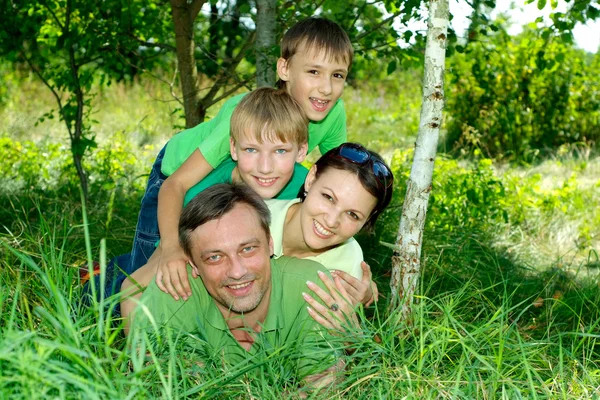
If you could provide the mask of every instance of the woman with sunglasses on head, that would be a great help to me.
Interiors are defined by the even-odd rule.
[[[323,155],[310,169],[298,200],[266,200],[272,215],[271,230],[274,243],[274,257],[287,256],[313,259],[332,272],[333,281],[325,276],[321,276],[331,293],[322,292],[316,285],[308,285],[329,307],[331,311],[349,312],[352,307],[340,295],[354,304],[362,303],[369,304],[378,296],[376,286],[371,282],[371,270],[363,261],[363,255],[360,246],[352,237],[362,229],[371,230],[379,216],[391,200],[393,185],[393,174],[379,155],[355,143],[344,143]],[[308,309],[317,321],[332,329],[335,325],[328,317],[329,311],[307,295],[306,299],[313,308]]]

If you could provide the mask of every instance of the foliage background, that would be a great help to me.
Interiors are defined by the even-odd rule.
[[[486,34],[454,50],[447,62],[445,141],[440,145],[424,241],[424,271],[414,325],[408,327],[384,311],[391,252],[385,244],[394,242],[419,119],[420,95],[419,42],[395,62],[372,56],[356,63],[344,97],[347,107],[349,138],[380,152],[391,162],[396,178],[394,200],[373,234],[359,236],[384,298],[379,307],[361,312],[363,330],[351,336],[357,350],[347,358],[348,367],[339,388],[320,397],[495,398],[593,398],[600,385],[598,360],[600,213],[600,160],[598,156],[598,56],[577,50],[556,31],[548,36],[540,29],[531,27],[518,37],[509,37],[500,19]],[[214,396],[226,397],[295,398],[301,395],[284,371],[286,360],[271,358],[256,375],[215,365],[203,366],[177,356],[183,351],[175,338],[163,338],[163,351],[143,338],[126,339],[104,303],[81,308],[78,267],[86,262],[88,250],[100,262],[129,250],[147,174],[158,150],[181,127],[181,109],[171,94],[172,70],[159,55],[154,68],[111,79],[111,86],[99,78],[90,84],[90,130],[98,146],[89,148],[84,161],[90,182],[86,225],[64,124],[49,112],[54,108],[52,95],[22,63],[6,57],[0,65],[0,229],[0,398],[126,398]],[[134,351],[140,342],[149,347],[150,360]],[[218,111],[219,103],[208,109],[208,116]]]

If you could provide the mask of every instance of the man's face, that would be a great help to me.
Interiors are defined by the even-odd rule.
[[[296,162],[302,162],[306,156],[307,144],[299,146],[295,143],[285,142],[278,140],[267,140],[259,141],[246,135],[241,135],[237,141],[230,140],[230,149],[232,158],[237,162],[237,169],[243,182],[260,195],[264,199],[269,199],[274,197],[285,187],[292,177]]]
[[[288,60],[280,58],[277,64],[277,69],[280,79],[286,82],[286,90],[301,106],[310,120],[317,122],[324,119],[343,93],[345,81],[348,73],[348,66],[345,62],[327,57],[326,52],[315,49],[306,49],[305,45],[301,45],[296,53]]]
[[[208,292],[213,297],[224,316],[228,315],[230,310],[239,313],[250,313],[259,306],[270,289],[271,280],[270,257],[272,253],[272,240],[261,227],[257,213],[254,209],[245,204],[237,204],[233,209],[217,220],[213,220],[200,226],[193,231],[191,236],[192,244],[192,260],[198,268],[199,273]]]

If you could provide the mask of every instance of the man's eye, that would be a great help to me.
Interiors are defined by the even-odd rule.
[[[249,253],[253,251],[256,247],[257,246],[246,246],[248,247],[244,247],[242,250],[243,253]]]
[[[212,262],[217,262],[221,260],[221,256],[219,255],[212,255],[207,258],[207,261]]]

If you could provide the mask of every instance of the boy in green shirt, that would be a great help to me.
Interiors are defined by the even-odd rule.
[[[206,188],[219,183],[243,183],[251,188],[262,198],[294,199],[305,180],[308,170],[298,163],[306,157],[308,120],[302,109],[286,91],[272,88],[261,88],[252,92],[241,101],[231,117],[230,153],[233,158],[221,164],[200,182],[188,190],[186,197],[186,203]],[[161,271],[157,269],[163,250],[160,244],[147,263],[130,274],[132,278],[123,280],[121,287],[124,292],[136,283],[147,287],[158,273],[157,281],[160,289],[171,293],[177,300],[180,295],[186,300],[190,282],[180,277],[186,273],[185,264],[181,270],[168,270],[164,280]],[[125,318],[134,306],[141,293],[123,299],[121,306],[121,313]]]
[[[142,204],[130,264],[126,271],[130,274],[143,265],[152,252],[160,229],[162,255],[159,270],[182,270],[189,260],[180,247],[177,238],[177,225],[186,192],[203,179],[226,158],[230,147],[228,137],[230,116],[244,95],[238,95],[227,101],[214,119],[182,132],[171,139],[166,147],[157,157]],[[295,25],[286,32],[281,43],[281,57],[277,63],[277,70],[280,80],[277,84],[289,93],[305,112],[309,119],[308,152],[318,146],[322,154],[346,141],[346,119],[343,103],[340,98],[353,57],[353,50],[347,34],[336,23],[320,18],[310,18]],[[154,209],[158,196],[158,212]]]

